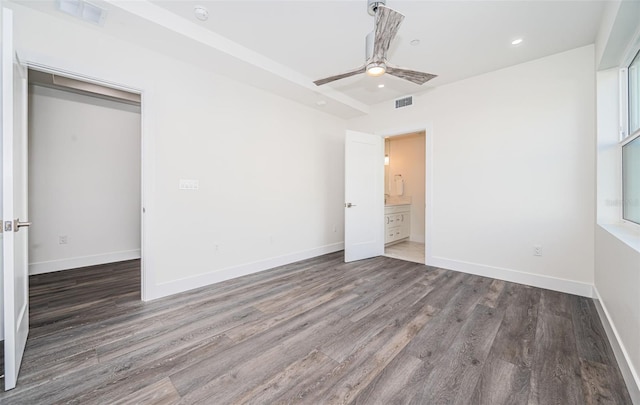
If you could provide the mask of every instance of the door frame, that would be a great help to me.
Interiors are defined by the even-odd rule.
[[[145,150],[150,147],[144,129],[145,116],[144,111],[144,90],[130,86],[111,82],[90,76],[70,71],[26,58],[23,62],[26,64],[27,68],[47,73],[55,74],[77,80],[140,95],[140,202],[140,232],[141,282],[140,286],[141,300],[145,301],[149,300],[152,290],[154,284],[148,268],[148,248],[144,245],[148,245],[149,241],[147,229],[149,221],[145,219],[147,209],[145,187],[147,183],[145,166],[147,154]]]
[[[432,229],[434,222],[433,197],[433,157],[434,153],[433,142],[433,126],[431,122],[428,122],[423,125],[394,128],[374,131],[373,133],[384,137],[393,137],[418,132],[425,132],[425,187],[425,265],[429,265],[433,262],[432,245],[433,247],[432,233]]]

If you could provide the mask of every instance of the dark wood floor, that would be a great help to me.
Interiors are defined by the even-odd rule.
[[[17,388],[0,395],[1,404],[121,404],[230,403],[265,404],[288,403],[323,404],[345,403],[364,404],[632,404],[593,304],[590,299],[434,268],[384,257],[344,265],[341,253],[324,256],[147,303],[139,302],[139,265],[136,261],[31,278],[31,331]]]

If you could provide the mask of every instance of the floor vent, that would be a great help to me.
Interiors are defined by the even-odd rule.
[[[413,101],[412,96],[408,96],[406,97],[401,98],[395,100],[395,107],[396,109],[406,107],[413,105]]]

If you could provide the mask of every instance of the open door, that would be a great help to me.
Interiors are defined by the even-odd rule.
[[[29,325],[28,286],[28,246],[27,197],[27,68],[14,60],[13,37],[13,17],[11,9],[2,8],[2,82],[2,253],[4,324],[4,337],[5,391],[15,387],[26,343]]]
[[[347,131],[345,143],[345,262],[349,262],[384,255],[384,147],[383,138],[375,135],[351,131]]]

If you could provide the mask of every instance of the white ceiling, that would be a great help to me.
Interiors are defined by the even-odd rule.
[[[421,86],[387,75],[377,79],[361,75],[316,88],[312,81],[360,66],[364,61],[364,38],[373,27],[373,18],[366,12],[366,0],[320,1],[307,0],[289,1],[269,1],[172,0],[130,1],[106,0],[93,2],[110,10],[103,30],[111,34],[169,54],[317,108],[345,117],[365,113],[370,105],[411,94],[415,95],[441,85],[589,44],[594,44],[606,1],[587,1],[511,0],[493,1],[473,0],[423,1],[387,0],[387,5],[406,16],[390,49],[389,60],[395,65],[436,74],[437,78]],[[53,0],[32,1],[20,3],[79,24],[89,24],[57,12]],[[193,16],[195,5],[207,7],[210,18],[204,23]],[[514,38],[524,38],[519,46],[510,45]],[[412,39],[420,39],[419,46],[409,45]],[[320,99],[328,102],[321,108],[315,104]]]

